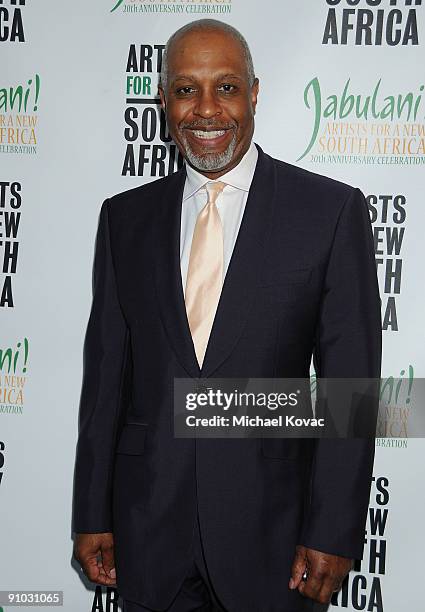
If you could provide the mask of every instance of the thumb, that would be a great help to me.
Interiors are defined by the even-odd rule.
[[[300,545],[296,547],[296,551],[294,559],[291,570],[291,577],[289,581],[289,588],[294,589],[298,588],[302,578],[302,576],[307,566],[307,559],[306,548]]]
[[[102,562],[103,568],[107,576],[115,580],[116,576],[115,573],[114,550],[113,545],[109,544],[102,546]]]

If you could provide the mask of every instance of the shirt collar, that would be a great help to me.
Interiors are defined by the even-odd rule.
[[[252,140],[249,148],[238,164],[234,168],[217,179],[235,188],[248,192],[252,181],[258,157],[258,151]],[[183,201],[189,198],[204,186],[204,185],[211,180],[187,164],[186,165],[186,178],[183,195]]]

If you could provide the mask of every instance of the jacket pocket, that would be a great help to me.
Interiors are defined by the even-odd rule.
[[[125,423],[121,431],[116,448],[116,453],[131,455],[140,455],[144,453],[145,445],[146,433],[148,425],[141,423]]]

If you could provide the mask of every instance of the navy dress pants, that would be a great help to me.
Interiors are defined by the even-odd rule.
[[[182,584],[180,589],[172,603],[167,609],[159,612],[228,612],[220,604],[216,596],[210,580],[203,552],[199,526],[199,519],[196,522],[192,565]],[[152,612],[152,609],[128,600],[123,600],[123,612]]]
[[[199,518],[196,522],[192,565],[171,605],[164,610],[159,611],[155,609],[145,607],[129,600],[123,600],[123,612],[244,612],[241,610],[228,610],[221,604],[210,580],[204,555],[199,527]],[[326,612],[329,607],[315,603],[311,600],[306,598],[303,609],[306,612]]]

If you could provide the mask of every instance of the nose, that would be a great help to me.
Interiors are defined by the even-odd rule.
[[[215,90],[207,88],[200,91],[197,100],[193,113],[196,115],[207,119],[215,116],[221,113],[221,108]]]

